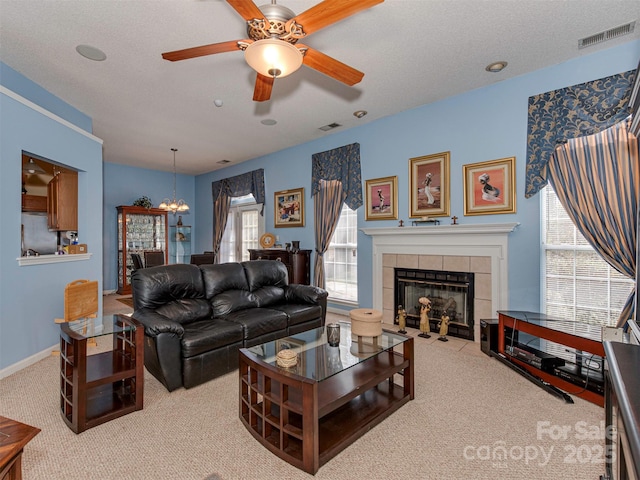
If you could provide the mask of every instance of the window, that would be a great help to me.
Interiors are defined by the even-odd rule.
[[[348,206],[343,205],[339,221],[329,247],[324,256],[326,288],[331,299],[341,300],[349,302],[357,302],[357,214],[355,210],[351,210]]]
[[[249,249],[255,249],[259,248],[259,238],[264,232],[264,218],[260,213],[262,205],[255,203],[254,196],[250,194],[245,196],[232,198],[231,205],[224,234],[222,239],[220,251],[220,263],[234,262],[249,261]]]
[[[553,317],[614,327],[635,282],[618,272],[599,256],[579,232],[560,203],[552,187],[548,185],[542,192],[542,229],[543,301],[545,313]]]

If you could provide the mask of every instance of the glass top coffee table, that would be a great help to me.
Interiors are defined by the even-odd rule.
[[[352,343],[350,323],[340,323],[340,345],[333,347],[328,344],[324,326],[252,347],[240,350],[240,419],[252,435],[272,452],[296,467],[313,474],[330,459],[414,397],[413,338],[385,330],[380,337]],[[287,349],[297,353],[297,363],[290,367],[278,366],[277,353]]]

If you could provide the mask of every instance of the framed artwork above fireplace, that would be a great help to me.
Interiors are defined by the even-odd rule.
[[[449,174],[450,152],[444,152],[435,154],[413,158],[409,159],[409,173],[410,183],[409,187],[410,205],[410,218],[437,216],[449,216],[450,210],[450,185]]]
[[[388,177],[366,180],[366,220],[393,220],[398,218],[397,206],[398,202],[397,195],[397,176]]]
[[[464,188],[464,216],[476,215],[516,213],[515,176],[515,156],[496,160],[471,164],[463,166]]]

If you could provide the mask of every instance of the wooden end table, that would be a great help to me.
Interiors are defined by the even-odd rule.
[[[144,327],[134,319],[125,315],[116,314],[93,319],[82,320],[60,324],[60,409],[63,420],[72,431],[78,433],[124,415],[143,408],[144,360]],[[87,341],[103,335],[113,335],[112,348],[108,351],[87,355]]]

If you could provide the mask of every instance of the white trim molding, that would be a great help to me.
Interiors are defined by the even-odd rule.
[[[50,255],[28,256],[19,257],[15,258],[18,262],[19,266],[25,266],[46,264],[53,263],[65,263],[75,261],[89,260],[93,253],[87,253],[85,254],[70,254],[58,255],[54,254]]]
[[[487,224],[405,227],[361,228],[362,232],[372,237],[373,244],[372,253],[372,268],[373,308],[382,311],[383,307],[383,254],[491,257],[492,304],[491,308],[493,312],[508,308],[508,236],[520,223],[500,223],[498,224]]]

